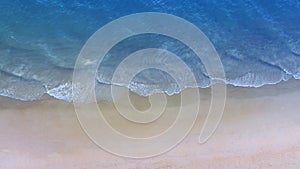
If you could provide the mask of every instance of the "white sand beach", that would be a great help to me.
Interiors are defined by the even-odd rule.
[[[164,154],[155,157],[138,160],[118,157],[103,150],[92,142],[83,131],[76,117],[73,104],[50,98],[33,102],[23,102],[1,97],[0,102],[0,169],[7,169],[88,169],[113,168],[132,169],[147,168],[151,169],[174,168],[226,168],[230,169],[237,168],[257,168],[296,169],[300,168],[300,81],[291,80],[274,85],[269,85],[259,88],[245,88],[228,86],[228,91],[226,105],[222,120],[214,135],[204,144],[199,144],[198,139],[201,127],[205,118],[209,99],[204,98],[200,114],[191,132],[186,139],[173,149]],[[115,126],[126,131],[129,127],[118,121],[113,114],[107,116]],[[144,100],[134,95],[137,107],[147,106]],[[114,112],[109,103],[99,103],[100,107],[109,112]],[[210,93],[206,88],[199,91],[205,94]],[[176,95],[172,99],[176,104]]]

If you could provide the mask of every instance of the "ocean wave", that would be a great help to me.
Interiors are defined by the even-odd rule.
[[[225,83],[236,86],[251,87],[258,87],[268,84],[275,84],[292,78],[300,80],[300,2],[296,0],[280,1],[269,3],[257,0],[245,1],[234,1],[230,0],[214,1],[183,0],[179,1],[151,1],[134,0],[129,2],[120,0],[113,3],[109,1],[81,1],[39,0],[26,2],[18,0],[2,0],[0,4],[0,95],[26,101],[39,100],[46,94],[55,98],[67,101],[72,101],[72,78],[73,68],[81,48],[89,37],[100,27],[113,20],[128,14],[147,11],[153,11],[173,14],[191,22],[201,29],[213,43],[221,59],[226,76]],[[192,87],[208,88],[211,84],[211,80],[208,76],[205,67],[196,55],[185,45],[171,38],[149,34],[129,38],[119,43],[108,52],[100,66],[95,80],[97,91],[97,99],[104,100],[111,100],[110,90],[112,85],[126,87],[139,95],[148,96],[155,93],[164,92],[170,95],[178,93],[185,88]],[[146,48],[158,48],[167,50],[179,56],[191,69],[196,78],[197,84],[192,86],[189,81],[184,81],[184,86],[180,88],[173,77],[163,72],[155,70],[150,70],[139,73],[129,84],[112,82],[112,77],[115,69],[130,53]],[[177,64],[170,59],[168,64]],[[185,77],[182,73],[177,77]],[[134,63],[130,68],[134,68]]]
[[[46,90],[42,84],[40,82],[32,80],[27,80],[20,78],[22,77],[15,76],[5,72],[1,71],[0,72],[0,80],[1,78],[0,85],[0,96],[4,96],[24,101],[31,101],[41,99],[44,94],[45,94]]]

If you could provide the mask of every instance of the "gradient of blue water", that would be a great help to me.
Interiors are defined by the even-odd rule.
[[[258,87],[267,84],[274,84],[290,78],[300,79],[300,0],[275,1],[247,0],[242,1],[226,0],[212,0],[208,1],[190,0],[112,0],[98,1],[78,0],[74,1],[52,0],[1,0],[0,6],[0,95],[27,101],[39,99],[46,93],[59,99],[71,101],[71,82],[72,70],[80,49],[88,38],[100,27],[113,20],[132,13],[153,11],[173,14],[183,18],[195,24],[206,34],[215,46],[222,60],[225,70],[227,83],[238,86]],[[128,39],[126,43],[120,43],[106,56],[105,61],[100,68],[97,78],[98,83],[99,98],[106,99],[106,84],[110,84],[111,75],[116,65],[129,53],[136,50],[149,47],[155,47],[164,48],[180,55],[182,59],[192,66],[198,77],[199,87],[208,87],[210,83],[200,62],[193,59],[193,54],[185,46],[167,38],[146,36]],[[159,89],[170,94],[178,92],[178,88],[173,83],[172,79],[160,72],[146,72],[137,77],[130,90],[142,95],[147,95]]]

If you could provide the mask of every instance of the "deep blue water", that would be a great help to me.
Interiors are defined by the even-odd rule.
[[[208,1],[194,0],[98,0],[91,1],[34,0],[0,0],[0,95],[27,101],[40,99],[44,94],[48,94],[56,98],[71,101],[71,78],[74,65],[81,48],[89,37],[102,26],[120,17],[137,12],[160,12],[172,14],[183,18],[193,23],[203,31],[213,43],[222,60],[226,75],[226,83],[238,86],[257,87],[267,84],[275,84],[291,78],[300,79],[300,0],[277,0],[273,1],[261,0],[212,0]],[[111,74],[118,63],[131,52],[148,47],[164,48],[180,55],[182,59],[190,63],[199,78],[198,87],[208,87],[210,83],[205,75],[205,71],[197,60],[192,59],[193,53],[183,45],[165,37],[160,37],[152,35],[142,35],[144,36],[130,38],[114,47],[106,56],[105,61],[99,69],[97,79],[98,83],[97,87],[98,97],[105,100],[107,96],[107,87],[110,83]],[[131,86],[131,90],[142,95],[147,95],[158,89],[171,94],[178,90],[169,77],[161,72],[149,70],[135,79],[136,83]]]

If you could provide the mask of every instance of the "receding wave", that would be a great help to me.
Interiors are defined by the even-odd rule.
[[[122,16],[138,12],[151,11],[173,14],[191,22],[201,29],[213,43],[221,59],[226,75],[225,83],[237,86],[250,87],[258,87],[268,84],[275,84],[292,78],[300,80],[300,4],[299,0],[277,1],[272,3],[257,0],[247,1],[233,1],[229,0],[213,1],[184,0],[178,1],[151,1],[134,0],[129,3],[121,0],[113,2],[107,1],[75,1],[45,0],[28,1],[10,0],[2,0],[0,4],[0,95],[25,101],[39,100],[46,94],[61,100],[72,101],[72,76],[73,68],[80,50],[86,41],[95,31],[109,22]],[[120,84],[112,83],[112,76],[118,64],[131,53],[146,48],[158,48],[165,49],[179,56],[190,68],[194,74],[198,84],[192,87],[187,81],[184,88],[191,87],[208,88],[211,84],[203,64],[188,47],[174,39],[158,35],[145,34],[126,39],[119,43],[108,52],[98,70],[95,82],[97,99],[110,100],[110,85],[127,87],[135,93],[146,96],[159,92],[164,92],[170,95],[178,93],[182,90],[171,76],[162,71],[151,69],[139,73],[130,84]],[[169,64],[176,64],[170,60]]]

